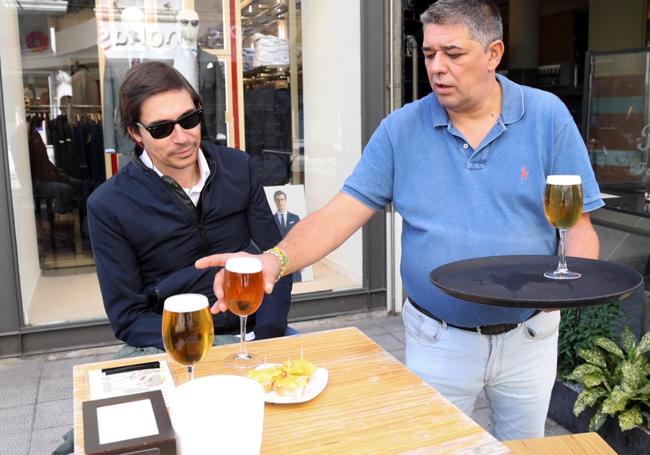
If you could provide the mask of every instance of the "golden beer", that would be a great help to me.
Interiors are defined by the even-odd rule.
[[[162,328],[163,342],[165,349],[175,361],[186,366],[190,366],[203,359],[213,342],[214,332],[213,320],[208,308],[208,301],[205,296],[196,294],[182,294],[166,299],[163,313]]]
[[[582,274],[568,270],[566,259],[566,238],[568,229],[577,223],[582,213],[583,205],[583,194],[581,178],[579,175],[548,175],[546,181],[544,196],[544,211],[547,221],[559,231],[558,253],[559,259],[557,268],[553,271],[544,272],[545,277],[558,280],[568,280],[580,278]]]
[[[241,257],[229,260],[225,268],[224,283],[223,287],[224,291],[224,301],[231,312],[240,316],[247,316],[257,311],[262,302],[264,295],[264,283],[261,265],[257,259],[248,258]],[[246,260],[251,259],[253,262]]]
[[[224,293],[224,302],[231,312],[238,315],[240,319],[240,337],[239,352],[230,359],[230,365],[235,368],[254,368],[259,362],[255,356],[247,352],[246,343],[246,325],[247,317],[258,309],[262,302],[264,295],[264,284],[261,261],[257,258],[250,256],[236,257],[228,259],[225,266],[223,287]]]
[[[582,214],[583,204],[583,191],[579,176],[561,176],[549,176],[550,184],[547,180],[544,196],[544,213],[549,223],[559,229],[566,229],[576,224]],[[578,179],[572,179],[568,177],[578,177]],[[559,177],[557,180],[550,177]]]

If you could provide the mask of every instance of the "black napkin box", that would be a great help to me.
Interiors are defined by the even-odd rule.
[[[84,434],[84,447],[86,455],[176,455],[175,435],[161,391],[157,390],[148,392],[83,402],[82,407]]]

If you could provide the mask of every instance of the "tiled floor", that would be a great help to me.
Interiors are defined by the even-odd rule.
[[[119,346],[73,351],[61,353],[0,360],[0,455],[38,455],[49,454],[61,441],[61,437],[72,426],[72,365],[111,359]],[[356,326],[399,360],[404,362],[404,337],[401,317],[389,316],[382,310],[369,313],[295,323],[291,323],[292,327],[302,333],[349,326]],[[485,399],[479,399],[472,417],[485,428],[490,430],[489,413]],[[547,419],[546,435],[567,434],[567,430]]]

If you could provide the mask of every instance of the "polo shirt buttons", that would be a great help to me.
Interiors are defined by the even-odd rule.
[[[466,143],[464,143],[463,146],[464,149],[467,149],[468,148],[468,144]]]

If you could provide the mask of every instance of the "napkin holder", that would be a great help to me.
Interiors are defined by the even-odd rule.
[[[82,409],[84,432],[84,447],[87,455],[125,455],[129,454],[146,455],[176,455],[176,446],[175,435],[161,391],[154,391],[83,402]],[[123,421],[133,417],[137,415],[137,423],[129,425]],[[121,425],[127,424],[127,428],[120,429]]]

